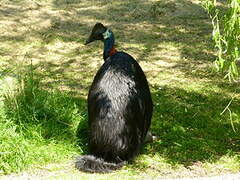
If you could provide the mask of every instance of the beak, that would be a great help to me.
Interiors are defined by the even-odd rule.
[[[95,40],[92,36],[91,34],[88,39],[85,41],[84,45],[86,45],[94,41]]]

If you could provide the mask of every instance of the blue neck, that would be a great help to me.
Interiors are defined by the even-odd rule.
[[[110,37],[104,40],[104,46],[103,59],[106,60],[109,56],[109,54],[114,45],[115,40],[114,35],[112,31],[110,31]]]

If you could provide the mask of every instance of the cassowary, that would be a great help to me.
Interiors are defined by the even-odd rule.
[[[100,172],[98,173],[110,172],[123,166],[128,161],[134,158],[138,153],[140,148],[144,143],[144,141],[150,126],[153,108],[151,96],[146,76],[139,65],[132,56],[124,52],[118,52],[114,47],[114,35],[112,31],[100,23],[97,23],[93,28],[91,34],[85,44],[91,43],[96,40],[102,40],[104,44],[103,58],[105,62],[98,71],[89,90],[88,99],[89,135],[89,149],[90,155],[84,155],[77,158],[75,166],[79,170],[87,172]]]

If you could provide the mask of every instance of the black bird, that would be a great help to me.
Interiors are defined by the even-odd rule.
[[[89,147],[90,155],[79,156],[76,162],[76,168],[82,171],[89,172],[100,172],[98,173],[110,172],[123,166],[128,161],[134,158],[138,153],[143,144],[151,123],[153,105],[147,80],[145,75],[141,68],[134,58],[125,52],[118,52],[114,46],[114,35],[112,31],[100,23],[96,23],[92,30],[91,34],[85,44],[91,43],[96,40],[102,40],[104,44],[103,58],[105,62],[98,71],[90,88],[88,96],[89,133]]]

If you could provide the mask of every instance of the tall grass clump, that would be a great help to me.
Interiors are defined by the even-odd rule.
[[[14,89],[5,89],[1,92],[0,125],[0,165],[1,173],[7,174],[13,172],[19,172],[29,167],[36,165],[43,165],[47,163],[61,162],[62,161],[70,158],[81,151],[84,146],[76,137],[77,130],[82,129],[86,126],[85,105],[85,100],[72,97],[70,95],[57,91],[48,91],[41,88],[41,81],[37,77],[31,65],[27,68],[26,73],[20,73],[19,78]],[[80,133],[81,137],[85,135]]]
[[[215,63],[218,71],[225,72],[227,77],[231,80],[237,80],[239,77],[239,65],[240,57],[239,53],[240,49],[240,0],[228,0],[226,9],[218,5],[216,0],[205,0],[203,6],[207,10],[210,17],[212,21],[213,31],[212,36],[213,34],[213,39],[216,47],[218,51],[217,56]]]

